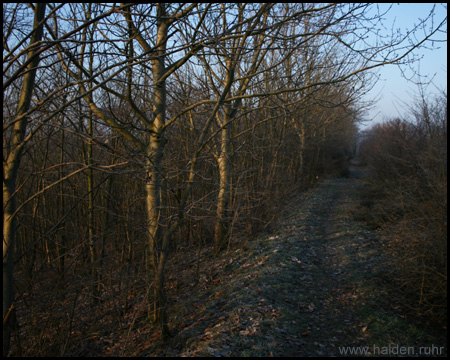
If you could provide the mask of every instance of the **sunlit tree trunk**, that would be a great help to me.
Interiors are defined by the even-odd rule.
[[[230,124],[226,125],[226,124],[230,119],[230,111],[231,107],[229,104],[224,107],[223,127],[221,131],[220,150],[220,154],[217,159],[219,171],[219,191],[217,199],[217,206],[214,241],[215,251],[217,254],[224,246],[226,242],[229,229],[229,216],[230,186]]]
[[[153,306],[153,316],[155,322],[159,322],[163,335],[168,335],[166,301],[164,291],[164,271],[167,258],[167,251],[164,247],[162,236],[162,230],[160,222],[161,214],[161,164],[163,156],[165,141],[163,133],[166,115],[166,91],[165,80],[161,80],[165,73],[165,60],[166,44],[169,25],[165,9],[165,4],[158,4],[157,9],[157,32],[155,56],[152,61],[152,71],[154,87],[153,98],[153,128],[150,134],[150,142],[147,153],[146,186],[146,203],[148,222],[149,256],[153,274],[154,299]]]
[[[231,125],[235,118],[239,108],[241,107],[242,99],[239,98],[231,102],[225,103],[222,120],[218,115],[218,124],[221,128],[220,150],[216,158],[218,162],[219,176],[219,190],[217,200],[216,218],[214,240],[214,248],[216,255],[224,247],[228,239],[229,234],[231,186],[231,175],[230,171],[231,153]],[[261,5],[260,11],[251,24],[242,38],[237,38],[230,41],[225,48],[228,48],[229,53],[225,55],[224,68],[226,74],[223,83],[224,88],[236,81],[235,76],[236,70],[239,74],[239,68],[238,63],[242,60],[243,52],[252,37],[250,35],[253,30],[259,25],[261,26],[266,22],[268,13],[271,5]],[[245,94],[248,88],[251,76],[258,68],[265,53],[260,46],[264,40],[264,35],[256,36],[253,44],[256,48],[252,57],[251,62],[246,74],[237,81],[238,87],[236,93],[241,96]],[[238,5],[239,11],[239,19],[243,21],[245,6]],[[226,94],[227,98],[232,97],[232,92],[230,88],[230,94]],[[226,17],[223,18],[224,24],[227,23]]]

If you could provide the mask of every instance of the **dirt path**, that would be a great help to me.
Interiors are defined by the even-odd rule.
[[[216,261],[217,278],[204,279],[204,285],[189,304],[186,311],[191,314],[190,321],[179,323],[179,332],[161,355],[196,356],[345,356],[344,351],[367,351],[367,355],[395,354],[402,347],[413,347],[408,350],[418,352],[420,346],[442,346],[442,342],[415,320],[402,315],[385,285],[386,279],[383,275],[382,250],[377,232],[366,228],[363,223],[354,220],[352,213],[356,208],[361,182],[358,178],[358,169],[353,167],[350,178],[325,180],[317,187],[291,201],[284,210],[277,232],[250,243],[248,249],[238,251],[232,261],[229,254]]]

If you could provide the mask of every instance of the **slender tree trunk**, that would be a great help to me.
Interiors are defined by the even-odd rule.
[[[87,171],[88,209],[88,227],[89,249],[91,280],[91,290],[93,303],[96,303],[98,299],[98,288],[100,282],[98,276],[96,242],[94,224],[94,176],[92,167],[93,163],[93,143],[92,139],[94,130],[93,125],[93,118],[94,114],[91,108],[88,113],[88,134],[90,138],[87,144],[87,154],[86,163],[89,167]],[[92,42],[90,43],[89,50],[89,73],[91,77],[93,73],[94,51]],[[89,4],[86,12],[87,19],[91,19],[91,8],[92,4]],[[93,85],[92,81],[89,81],[88,85],[89,89],[92,89]],[[87,36],[87,28],[83,35],[83,39],[86,40]],[[93,33],[91,30],[89,37],[93,39]]]
[[[227,239],[229,227],[229,211],[230,189],[230,128],[229,130],[230,124],[223,127],[221,134],[221,145],[220,154],[218,158],[219,176],[219,180],[220,186],[217,201],[217,208],[214,241],[215,253],[217,254],[225,245]],[[230,105],[225,105],[225,115],[223,121],[224,124],[229,121]]]
[[[4,323],[3,328],[3,356],[7,356],[10,348],[10,338],[13,318],[11,314],[13,302],[13,257],[14,253],[13,249],[16,232],[16,219],[13,215],[16,208],[16,200],[14,194],[16,188],[15,183],[17,171],[11,171],[11,174],[4,172],[3,191],[4,206],[3,237],[3,319]],[[5,201],[7,201],[6,207],[5,205]]]
[[[220,127],[222,125],[220,147],[220,153],[217,159],[219,170],[219,191],[217,201],[217,206],[214,241],[214,250],[217,255],[225,245],[227,240],[229,223],[230,177],[230,158],[231,154],[230,139],[230,133],[231,121],[235,114],[230,103],[229,103],[224,106],[224,115],[222,121],[218,121]],[[234,72],[233,58],[229,57],[226,60],[226,66],[227,72],[223,84],[225,88],[234,81]],[[241,104],[239,100],[235,105]],[[230,97],[227,93],[225,96]]]
[[[100,250],[98,259],[99,261],[99,268],[102,269],[103,267],[103,262],[105,251],[105,245],[110,238],[109,232],[114,223],[111,220],[111,212],[113,211],[111,203],[111,193],[112,193],[114,177],[110,175],[107,181],[106,190],[106,194],[103,198],[105,203],[105,207],[106,211],[104,211],[104,225],[101,238]],[[99,274],[97,291],[100,292],[101,288],[101,274]],[[114,157],[111,163],[112,165],[114,162]]]
[[[28,52],[28,59],[32,59],[26,70],[23,81],[23,86],[17,110],[17,120],[14,126],[10,151],[4,164],[3,173],[3,207],[4,211],[3,220],[3,330],[3,355],[7,356],[10,349],[10,339],[14,316],[13,311],[13,261],[16,231],[17,226],[15,212],[17,208],[16,199],[16,181],[22,155],[27,124],[27,117],[23,115],[29,110],[30,106],[37,68],[39,61],[39,56],[35,54],[40,47],[36,46]],[[34,24],[35,31],[30,40],[30,45],[35,44],[41,40],[43,33],[43,25],[37,25],[44,19],[46,3],[37,3],[35,7]]]
[[[97,271],[96,264],[97,260],[96,251],[96,242],[94,230],[94,191],[93,193],[94,185],[93,170],[90,166],[87,170],[87,179],[88,201],[88,227],[89,247],[91,271],[91,285],[92,299],[94,303],[97,301],[98,297]],[[86,161],[87,165],[92,166],[93,160],[93,149],[92,140],[89,140],[87,146],[87,157]],[[93,115],[92,111],[89,111],[88,124],[88,133],[91,138],[93,135],[93,128],[92,119]]]
[[[301,120],[299,138],[300,136],[300,149],[299,154],[300,158],[299,161],[299,170],[300,182],[304,181],[303,176],[304,178],[304,162],[305,142],[306,133],[305,129],[304,122],[305,121]]]
[[[56,243],[56,251],[59,263],[58,270],[61,280],[65,279],[64,278],[65,265],[64,262],[63,247],[66,242],[65,225],[63,222],[63,228],[61,229],[62,235],[61,233],[60,241]],[[64,184],[62,181],[60,184],[59,209],[62,215],[65,213],[65,197],[63,196],[64,192]],[[64,164],[64,134],[65,134],[64,130],[61,130],[61,145],[60,160],[60,164]],[[62,179],[64,176],[63,172],[63,168],[61,165],[59,173],[59,179]]]
[[[166,298],[164,292],[164,272],[167,256],[164,247],[165,247],[162,228],[160,223],[161,213],[161,164],[164,144],[161,135],[155,134],[151,135],[150,149],[147,162],[147,175],[145,188],[146,192],[146,199],[148,238],[148,247],[149,251],[148,258],[149,270],[153,283],[153,291],[154,297],[149,309],[153,317],[153,321],[160,324],[163,335],[168,335],[167,319]]]
[[[150,142],[147,154],[146,184],[145,188],[146,192],[146,203],[148,220],[149,261],[153,275],[153,290],[154,295],[153,304],[150,304],[150,309],[153,313],[153,318],[155,322],[159,323],[163,338],[170,334],[167,324],[167,318],[166,299],[164,291],[164,271],[167,258],[166,248],[169,238],[163,238],[163,234],[160,222],[161,214],[161,166],[164,150],[165,140],[163,135],[166,112],[166,88],[165,81],[161,80],[165,73],[165,68],[166,44],[169,26],[164,4],[158,4],[157,11],[157,47],[155,52],[155,56],[152,61],[152,72],[154,85],[153,104],[153,128],[150,135]]]

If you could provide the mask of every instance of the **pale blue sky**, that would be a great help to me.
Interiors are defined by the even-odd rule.
[[[369,98],[377,96],[381,99],[375,105],[374,109],[367,114],[367,118],[373,119],[371,122],[361,125],[360,128],[366,128],[377,122],[380,122],[386,118],[392,118],[398,116],[403,115],[407,112],[402,102],[406,102],[410,103],[417,89],[415,85],[403,78],[398,67],[394,65],[384,67],[380,69],[380,81],[369,94]],[[421,75],[425,75],[430,79],[434,78],[433,82],[439,89],[447,89],[447,42],[434,43],[434,46],[441,48],[432,50],[424,49],[419,50],[418,54],[423,57],[419,63],[414,64],[414,69],[419,69]],[[405,28],[411,29],[415,23],[427,16],[433,5],[428,3],[424,4],[393,4],[392,8],[386,17],[385,24],[389,30],[395,20],[394,28],[401,28],[403,33]],[[435,24],[440,23],[447,15],[447,11],[442,5],[437,4],[435,10]],[[436,39],[447,39],[446,31],[445,34],[439,34],[434,37]],[[436,87],[430,84],[427,89],[431,92],[437,92]],[[380,7],[386,8],[391,4],[380,4]],[[408,70],[406,74],[411,75],[411,71]],[[419,36],[424,33],[418,33]],[[445,32],[447,28],[445,24]]]

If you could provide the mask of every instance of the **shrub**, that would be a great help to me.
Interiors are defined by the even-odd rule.
[[[385,239],[386,259],[393,267],[398,281],[408,303],[414,310],[431,314],[435,319],[446,322],[447,302],[447,134],[446,92],[431,101],[426,101],[423,96],[411,110],[412,120],[397,119],[377,125],[370,130],[361,146],[361,156],[371,170],[367,188],[370,189],[366,197],[372,199],[370,216],[372,222],[376,221],[388,234]]]

